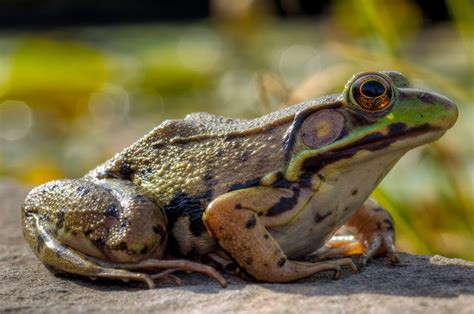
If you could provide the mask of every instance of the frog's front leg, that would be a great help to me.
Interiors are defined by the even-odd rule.
[[[203,220],[209,232],[224,250],[229,253],[243,269],[258,280],[270,282],[287,282],[306,277],[325,270],[334,270],[338,276],[342,265],[350,266],[354,272],[357,269],[351,258],[347,258],[328,262],[311,263],[288,260],[287,256],[267,229],[273,227],[287,223],[309,201],[310,195],[304,195],[303,191],[295,189],[280,189],[262,186],[234,191],[222,195],[209,204],[204,214]],[[297,201],[289,211],[279,211],[278,204],[291,203],[291,199]]]
[[[324,247],[315,252],[309,259],[320,260],[333,257],[348,256],[361,254],[359,262],[362,265],[366,265],[367,261],[373,257],[379,255],[386,255],[391,264],[399,263],[400,259],[395,247],[395,238],[394,223],[392,218],[388,211],[381,207],[377,202],[372,199],[368,199],[356,212],[351,218]],[[347,236],[348,232],[355,237]]]
[[[91,278],[103,278],[144,281],[151,289],[154,285],[153,279],[168,275],[166,271],[156,274],[159,270],[178,270],[202,272],[212,277],[225,286],[225,280],[212,267],[184,260],[163,260],[167,237],[167,222],[166,215],[157,204],[139,193],[131,182],[114,179],[92,181],[80,180],[67,180],[53,181],[34,189],[28,196],[22,208],[22,219],[23,231],[29,245],[41,261],[54,273],[66,273],[87,276]],[[150,271],[156,273],[149,275]]]

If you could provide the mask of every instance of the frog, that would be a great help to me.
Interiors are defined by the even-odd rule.
[[[233,119],[205,113],[191,113],[183,119],[167,120],[133,144],[80,178],[51,181],[33,189],[26,198],[21,210],[23,233],[32,251],[52,274],[142,282],[152,289],[160,279],[171,279],[175,271],[196,272],[211,277],[225,288],[227,282],[222,272],[261,282],[278,283],[295,281],[325,271],[332,271],[337,278],[344,267],[355,271],[376,256],[385,256],[392,265],[401,261],[395,246],[394,223],[391,214],[371,197],[371,193],[402,156],[413,148],[438,140],[456,121],[458,114],[457,106],[449,99],[436,93],[414,88],[403,74],[395,71],[361,72],[350,78],[341,93],[308,100],[254,119]]]

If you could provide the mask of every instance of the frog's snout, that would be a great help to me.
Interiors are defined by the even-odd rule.
[[[445,108],[446,119],[444,120],[444,124],[446,128],[447,129],[451,128],[455,123],[457,121],[458,115],[459,114],[457,106],[453,101],[446,97],[441,95],[435,94],[435,96],[437,99],[437,103]]]
[[[432,117],[433,121],[431,123],[443,129],[448,129],[452,127],[455,123],[457,119],[458,115],[458,109],[455,103],[447,97],[440,95],[436,93],[428,92],[422,92],[416,97],[422,102],[429,105],[432,109],[429,111],[434,110],[431,112],[437,112]]]

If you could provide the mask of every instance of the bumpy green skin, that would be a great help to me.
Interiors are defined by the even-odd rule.
[[[71,273],[88,274],[70,258],[64,266],[64,258],[51,252],[74,252],[106,261],[121,262],[138,262],[153,258],[162,258],[166,253],[198,260],[207,254],[223,250],[259,280],[287,281],[296,276],[258,278],[265,259],[260,262],[251,249],[240,244],[257,236],[256,245],[262,245],[261,254],[277,262],[280,271],[287,258],[302,257],[318,249],[361,208],[375,187],[401,156],[410,149],[439,138],[457,119],[457,107],[445,97],[409,88],[407,79],[397,72],[378,73],[390,81],[393,95],[391,105],[385,110],[375,113],[362,111],[355,105],[351,93],[352,78],[342,94],[323,97],[296,105],[253,120],[230,119],[203,113],[192,114],[181,120],[165,121],[143,138],[79,180],[56,181],[34,189],[25,202],[22,212],[24,233],[32,249],[47,266]],[[339,135],[329,143],[311,148],[303,139],[301,127],[308,118],[324,110],[344,123]],[[257,216],[232,217],[223,208],[239,209],[244,199],[254,200],[245,206]],[[317,122],[326,125],[321,132],[332,131],[334,120]],[[271,253],[264,250],[275,246],[279,254],[270,258]],[[249,219],[240,225],[226,219]],[[263,238],[276,240],[266,247]],[[218,233],[226,228],[230,233]],[[231,240],[225,234],[236,235]]]

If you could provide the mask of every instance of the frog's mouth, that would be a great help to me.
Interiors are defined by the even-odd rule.
[[[431,126],[433,125],[425,124],[411,128],[407,128],[405,124],[401,123],[399,124],[393,124],[389,129],[387,134],[377,132],[366,135],[350,144],[341,145],[330,150],[315,155],[304,160],[302,167],[303,171],[309,173],[316,173],[328,165],[344,159],[349,159],[361,151],[365,151],[387,153],[397,150],[407,150],[413,147],[436,140],[444,133],[442,129]],[[365,158],[371,158],[369,153]],[[400,143],[399,146],[394,144]],[[373,154],[378,156],[379,154]]]
[[[333,152],[348,151],[356,150],[357,151],[363,150],[376,151],[386,148],[394,143],[401,142],[399,143],[408,142],[414,142],[409,146],[417,146],[419,141],[414,139],[423,137],[423,143],[435,140],[440,137],[443,133],[441,129],[428,124],[423,124],[419,126],[408,128],[402,123],[395,123],[389,127],[388,133],[386,134],[379,132],[369,134],[340,149],[333,150]],[[413,141],[409,140],[413,138]]]

